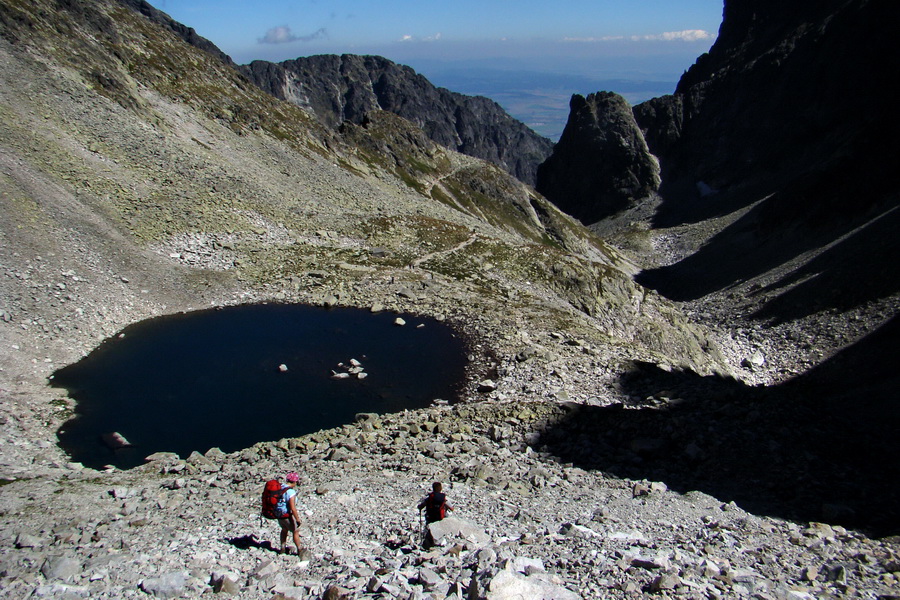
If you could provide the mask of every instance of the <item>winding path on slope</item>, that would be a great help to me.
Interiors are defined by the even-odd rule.
[[[473,243],[477,239],[478,235],[476,232],[473,232],[468,239],[448,249],[432,252],[419,257],[413,260],[409,265],[410,268],[418,267],[422,263],[429,260],[434,257],[440,255],[444,255],[453,253],[462,249]]]

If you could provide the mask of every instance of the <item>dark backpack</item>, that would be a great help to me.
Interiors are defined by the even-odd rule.
[[[278,480],[273,479],[267,482],[262,493],[262,516],[269,519],[275,519],[284,518],[288,516],[286,504],[282,502],[283,496],[286,490]]]
[[[429,522],[439,521],[445,518],[446,512],[446,497],[444,493],[440,492],[431,492],[426,499],[425,506],[426,520]]]

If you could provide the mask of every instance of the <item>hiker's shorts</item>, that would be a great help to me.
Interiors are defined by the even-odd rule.
[[[279,518],[278,522],[282,530],[293,532],[296,528],[296,525],[292,517],[288,517],[284,518]]]

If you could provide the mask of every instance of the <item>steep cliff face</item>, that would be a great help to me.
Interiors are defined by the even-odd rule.
[[[510,116],[496,103],[486,98],[467,96],[436,87],[412,69],[377,56],[338,55],[321,55],[275,63],[255,61],[241,69],[258,86],[281,99],[292,102],[313,112],[321,122],[333,128],[345,121],[360,124],[368,112],[379,109],[394,113],[420,126],[431,139],[441,145],[468,155],[493,162],[525,183],[534,184],[537,166],[549,155],[553,144]]]
[[[887,74],[900,72],[900,47],[888,23],[897,23],[897,4],[881,0],[839,0],[785,3],[730,0],[725,3],[724,19],[717,42],[682,78],[674,95],[655,99],[634,108],[649,145],[662,164],[662,202],[653,220],[656,228],[707,222],[715,218],[747,212],[730,220],[727,228],[710,228],[711,237],[702,249],[673,265],[645,273],[641,280],[673,298],[694,299],[781,269],[770,291],[792,288],[790,303],[771,299],[761,312],[786,318],[828,307],[844,310],[900,291],[900,277],[883,266],[900,257],[900,250],[891,232],[898,223],[898,196],[894,173],[900,157],[895,141],[900,133]],[[811,252],[817,257],[815,271],[826,274],[810,279],[799,266]]]
[[[586,224],[590,224],[628,208],[657,189],[659,182],[659,171],[657,161],[650,153],[628,103],[619,95],[608,92],[599,92],[586,98],[575,94],[570,103],[570,115],[565,129],[551,156],[539,166],[536,188],[559,208]]]
[[[831,212],[840,220],[847,206],[846,196],[865,182],[866,194],[854,202],[853,212],[860,213],[876,205],[894,185],[884,174],[897,157],[893,142],[898,131],[897,120],[890,117],[892,97],[886,76],[900,69],[897,39],[885,24],[897,21],[897,5],[883,0],[842,0],[791,2],[729,0],[725,4],[724,19],[717,42],[682,78],[674,94],[635,106],[635,114],[651,148],[662,162],[664,203],[656,224],[667,225],[700,220],[752,202],[765,195],[796,185],[810,193],[790,193],[792,199],[779,202],[777,219],[828,220]],[[741,200],[724,196],[738,191],[747,192]]]

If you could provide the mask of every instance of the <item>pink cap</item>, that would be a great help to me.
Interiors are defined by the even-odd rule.
[[[286,475],[286,480],[289,482],[298,482],[299,480],[299,475],[295,472],[291,472]]]

